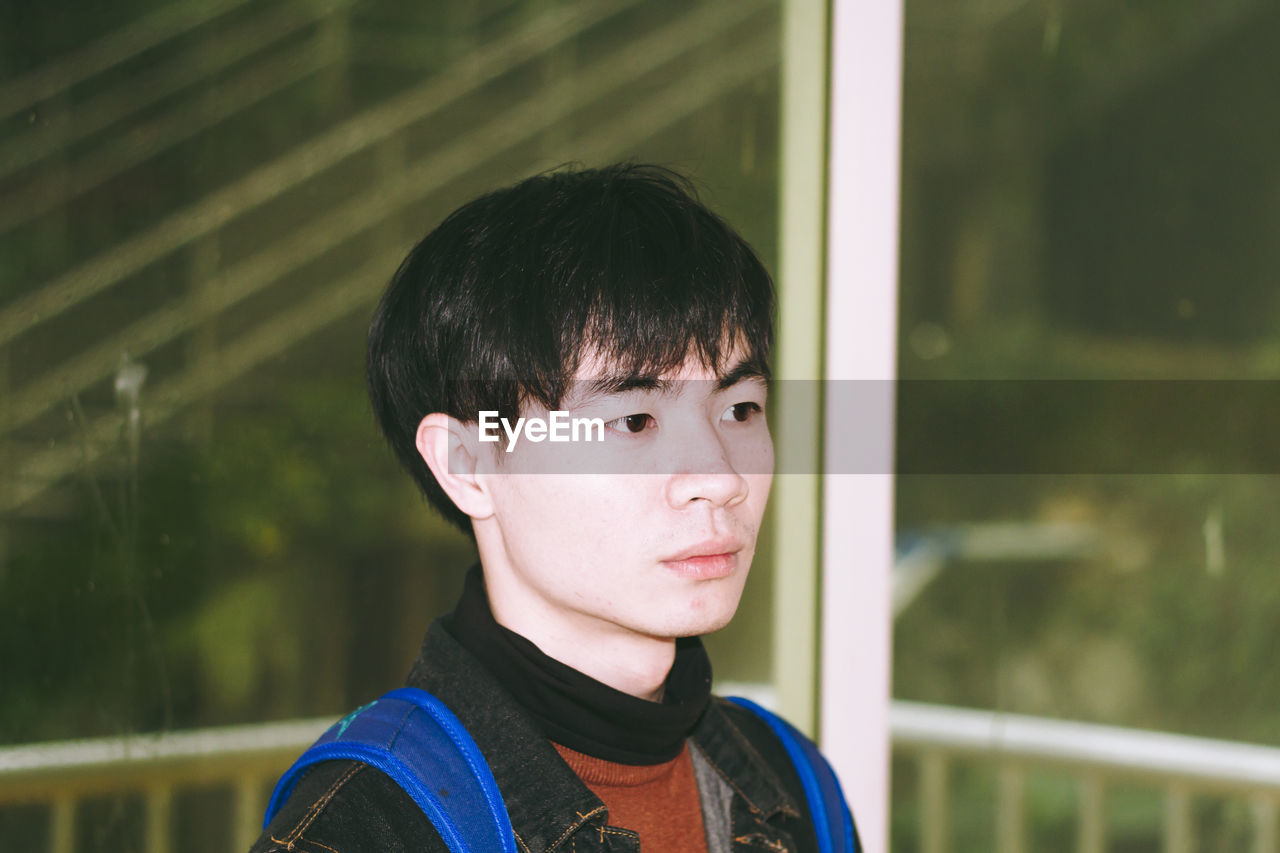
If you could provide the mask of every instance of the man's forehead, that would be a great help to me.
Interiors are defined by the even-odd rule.
[[[735,371],[742,364],[755,362],[753,350],[743,332],[726,330],[719,343],[716,364],[709,364],[705,354],[691,341],[683,359],[676,367],[660,372],[637,371],[634,360],[629,359],[625,352],[589,340],[583,346],[576,360],[572,381],[599,381],[643,379],[716,381]],[[757,371],[762,376],[767,375],[767,370],[762,363]]]

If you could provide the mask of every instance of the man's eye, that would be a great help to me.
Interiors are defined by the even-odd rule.
[[[607,427],[613,430],[631,433],[639,433],[657,424],[652,415],[641,413],[622,417],[608,423]]]
[[[742,402],[729,407],[721,416],[722,421],[732,420],[738,422],[747,422],[752,416],[762,412],[762,408],[758,403],[752,402]]]

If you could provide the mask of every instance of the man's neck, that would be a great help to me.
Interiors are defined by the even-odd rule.
[[[593,679],[631,696],[657,702],[662,700],[665,682],[675,660],[676,644],[674,639],[649,636],[628,631],[585,616],[576,619],[550,618],[525,602],[519,607],[504,599],[501,590],[489,589],[489,601],[495,622],[531,641],[546,655]]]

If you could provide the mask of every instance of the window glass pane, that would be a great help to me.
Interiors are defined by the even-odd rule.
[[[474,555],[470,542],[430,513],[379,438],[363,391],[363,340],[373,304],[408,248],[461,202],[532,173],[569,162],[595,165],[632,158],[671,166],[694,177],[705,200],[741,231],[771,267],[776,259],[778,11],[773,1],[653,2],[318,0],[8,4],[0,15],[0,595],[0,746],[336,715],[401,683],[430,619],[451,607]],[[229,776],[158,800],[122,783],[89,782],[83,802],[0,777],[0,837],[29,839],[33,850],[73,838],[71,849],[134,849],[157,822],[172,827],[225,826],[240,797]],[[710,642],[721,681],[768,681],[770,660],[768,548],[762,541],[742,619]],[[240,828],[213,835],[210,850],[238,845]]]
[[[1259,2],[1137,4],[912,0],[906,4],[897,569],[894,698],[999,713],[1007,726],[1019,714],[1280,748],[1280,680],[1271,661],[1278,637],[1275,571],[1280,545],[1272,518],[1280,495],[1274,436],[1280,308],[1276,295],[1280,120],[1270,82],[1278,72],[1276,10]],[[1227,800],[1173,768],[1141,773],[1140,740],[1125,733],[1109,756],[1131,770],[1106,769],[1096,755],[1072,771],[1031,760],[1026,778],[999,775],[1022,746],[996,753],[1000,722],[994,724],[991,755],[966,758],[899,745],[895,767],[894,843],[908,849],[939,832],[962,849],[987,849],[1005,831],[1037,850],[1103,849],[1077,845],[1078,832],[1142,850],[1168,833],[1194,849],[1245,849],[1274,829],[1274,812],[1250,805],[1258,785],[1242,782]],[[1066,751],[1085,749],[1081,737],[1034,729]],[[1166,793],[1165,784],[1186,785],[1187,802]],[[950,795],[950,820],[943,818],[941,791]]]

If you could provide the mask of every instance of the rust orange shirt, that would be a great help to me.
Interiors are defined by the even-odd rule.
[[[596,758],[556,744],[556,748],[569,766],[602,801],[609,811],[609,825],[638,832],[642,851],[679,851],[683,853],[707,853],[700,802],[688,743],[672,761],[654,765],[628,765]]]

